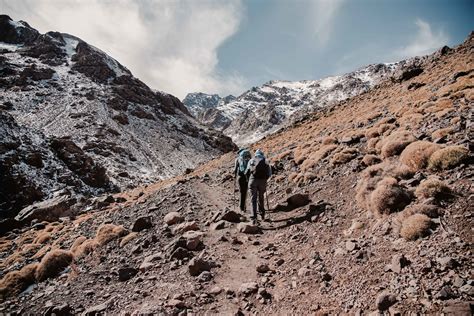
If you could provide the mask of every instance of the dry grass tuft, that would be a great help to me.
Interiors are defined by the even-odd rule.
[[[102,245],[106,244],[114,239],[125,236],[128,232],[123,226],[119,226],[112,224],[102,224],[98,229],[95,237],[95,241],[96,241],[98,245]]]
[[[435,131],[431,134],[431,138],[434,140],[441,138],[442,138],[453,133],[454,132],[454,128],[452,127],[449,127],[445,128],[439,129]]]
[[[66,251],[57,249],[51,251],[43,257],[37,268],[35,273],[37,281],[40,282],[49,278],[52,278],[56,276],[68,266],[69,266],[73,259],[73,255],[70,251]]]
[[[370,194],[370,208],[374,213],[379,214],[389,214],[395,212],[401,211],[404,207],[410,203],[411,199],[410,195],[399,185],[396,179],[391,177],[387,177],[377,183],[375,190]]]
[[[371,154],[366,154],[362,159],[362,164],[366,166],[371,166],[381,162],[381,160],[378,156]]]
[[[337,144],[338,140],[335,137],[329,136],[324,138],[323,139],[321,143],[324,145]]]
[[[85,236],[80,236],[76,238],[76,239],[73,243],[70,248],[70,251],[74,254],[75,254],[77,250],[87,239]]]
[[[367,150],[370,151],[375,151],[375,150],[378,146],[379,142],[381,141],[380,138],[376,137],[368,140],[367,145]]]
[[[330,162],[334,165],[342,164],[346,163],[350,161],[356,157],[358,153],[358,150],[354,148],[347,148],[338,153],[334,154]]]
[[[35,239],[34,239],[33,243],[36,244],[41,244],[45,243],[51,239],[51,234],[47,232],[42,232],[44,233],[39,233]]]
[[[400,236],[407,240],[415,240],[426,236],[429,234],[432,223],[431,219],[427,215],[421,214],[414,214],[407,218],[402,222],[400,232]]]
[[[416,189],[415,194],[418,199],[424,198],[426,199],[430,198],[441,199],[448,197],[450,197],[452,192],[449,186],[442,181],[434,177],[430,177],[422,182],[420,184]]]
[[[435,218],[440,216],[441,214],[441,210],[437,206],[429,204],[414,204],[407,207],[406,207],[404,211],[402,212],[405,218],[415,214],[423,214],[431,218]]]
[[[441,148],[439,145],[426,141],[415,141],[407,146],[403,151],[400,156],[400,161],[415,171],[425,168],[427,166],[429,158],[433,153]]]
[[[124,247],[127,243],[134,239],[138,236],[138,233],[134,232],[130,233],[124,237],[122,239],[120,242],[120,247]]]
[[[309,156],[301,165],[301,169],[304,173],[305,172],[310,170],[315,166],[323,159],[328,156],[331,152],[337,148],[337,145],[323,145],[316,151],[312,152]]]
[[[13,295],[17,295],[26,289],[27,287],[35,282],[35,275],[38,265],[39,264],[35,263],[24,266],[20,271],[14,271],[7,273],[4,277],[0,282],[0,298],[4,299],[8,297]]]
[[[76,260],[81,258],[87,255],[95,250],[98,246],[97,242],[93,239],[88,239],[84,241],[74,250],[73,254]]]
[[[453,168],[462,163],[469,157],[469,150],[462,146],[449,146],[439,150],[433,153],[429,158],[428,164],[428,168],[434,170],[444,170]]]
[[[408,131],[398,131],[391,134],[387,137],[382,140],[381,152],[381,156],[384,158],[400,154],[406,146],[417,140],[412,133]]]

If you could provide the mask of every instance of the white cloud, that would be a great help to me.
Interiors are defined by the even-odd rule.
[[[418,29],[416,34],[407,45],[397,51],[397,55],[402,58],[406,58],[416,56],[425,55],[431,53],[438,48],[448,43],[449,38],[442,30],[435,32],[432,31],[430,24],[420,19],[416,19],[415,23]]]
[[[231,93],[238,94],[244,90],[246,80],[237,74],[223,75],[218,72],[218,47],[237,32],[242,16],[242,0],[221,1],[213,0],[192,1],[144,0],[140,1],[126,0],[20,0],[12,1],[0,0],[0,6],[15,20],[24,20],[42,32],[53,30],[73,34],[110,54],[151,87],[174,94],[181,98],[187,93],[197,91],[225,94]]]
[[[320,45],[324,46],[327,42],[331,35],[332,30],[337,13],[340,8],[345,0],[316,0],[314,3],[314,33]]]

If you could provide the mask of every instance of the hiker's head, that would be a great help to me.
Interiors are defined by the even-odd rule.
[[[257,151],[255,153],[255,157],[260,158],[265,158],[265,156],[262,150],[261,149],[257,149]]]

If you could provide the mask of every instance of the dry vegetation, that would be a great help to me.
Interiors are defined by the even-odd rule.
[[[441,199],[446,198],[451,196],[451,191],[450,187],[440,180],[434,177],[432,177],[423,181],[417,188],[415,192],[416,197],[420,199],[423,198],[427,199],[430,198]]]
[[[400,186],[395,178],[387,177],[377,183],[375,190],[371,193],[370,198],[370,203],[369,208],[377,214],[388,214],[396,212],[402,210],[405,206],[409,204],[411,200],[410,195]]]
[[[53,250],[51,251],[43,257],[36,270],[35,275],[37,281],[40,282],[45,280],[57,276],[61,272],[68,266],[70,265],[73,259],[73,255],[71,252],[57,249],[59,250]]]
[[[435,152],[430,156],[428,164],[428,168],[434,170],[444,170],[453,168],[465,161],[469,155],[469,150],[462,146],[449,146],[439,150]]]
[[[427,216],[423,214],[414,214],[405,219],[402,223],[400,231],[400,236],[408,240],[415,240],[429,235],[432,224],[431,219]]]
[[[439,145],[426,141],[417,141],[408,145],[403,151],[400,156],[400,161],[415,171],[421,170],[427,166],[429,159],[434,152],[441,148]]]
[[[387,137],[382,140],[381,145],[381,156],[384,158],[400,154],[405,147],[416,140],[412,132],[403,130],[394,132]]]

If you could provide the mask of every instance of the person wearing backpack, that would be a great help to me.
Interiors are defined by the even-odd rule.
[[[247,165],[251,158],[251,154],[249,150],[246,149],[242,149],[238,151],[238,156],[235,161],[234,175],[239,186],[240,196],[240,208],[241,212],[246,213],[246,202],[248,187],[248,181],[247,177],[245,173],[247,169]]]
[[[251,193],[252,207],[252,220],[255,225],[257,222],[257,206],[262,219],[265,220],[264,195],[266,191],[267,184],[267,180],[271,177],[272,173],[271,167],[266,161],[263,151],[259,149],[255,153],[255,157],[250,160],[247,167],[246,174],[249,178],[249,185]]]

